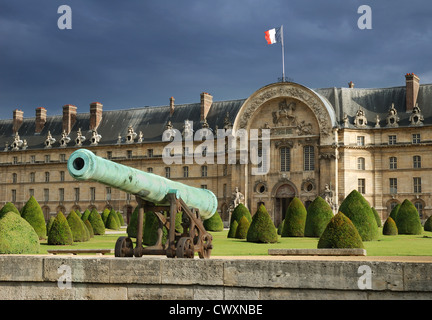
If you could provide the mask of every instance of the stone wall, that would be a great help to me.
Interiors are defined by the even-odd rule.
[[[19,256],[5,255],[0,257],[0,300],[7,299],[96,299],[101,300],[110,299],[123,300],[127,299],[198,300],[211,299],[215,300],[296,299],[353,299],[357,300],[376,299],[432,299],[432,263],[387,262],[375,261],[296,261],[292,260],[212,259],[207,260],[171,259],[160,257],[126,258],[79,256]]]

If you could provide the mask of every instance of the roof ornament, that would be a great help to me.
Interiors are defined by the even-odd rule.
[[[411,125],[418,126],[422,126],[423,124],[424,118],[421,111],[420,107],[418,107],[418,102],[415,107],[413,109],[409,119]]]
[[[78,146],[82,146],[82,143],[86,140],[85,136],[82,135],[81,128],[79,128],[77,132],[77,136],[75,140],[75,145]]]
[[[65,130],[63,130],[62,134],[62,138],[60,140],[60,147],[64,148],[68,146],[67,145],[70,141],[71,139],[70,138],[67,134]]]
[[[50,132],[49,130],[47,136],[47,137],[45,141],[45,149],[51,148],[54,143],[55,143],[56,139],[52,137],[51,133]]]
[[[359,128],[366,127],[367,123],[367,120],[364,111],[363,111],[360,106],[359,108],[354,119],[354,123],[355,127]]]
[[[4,151],[8,151],[9,147],[9,143],[7,142],[6,141]]]
[[[397,111],[394,106],[394,103],[392,103],[392,105],[390,109],[389,110],[388,115],[386,119],[387,125],[387,127],[398,127],[399,116],[397,115]]]
[[[193,136],[193,121],[187,120],[186,119],[184,123],[182,135],[185,140],[192,140]]]
[[[144,132],[140,131],[138,136],[139,138],[138,139],[138,143],[142,143],[144,139],[143,134],[143,133]]]
[[[173,141],[176,134],[175,129],[174,129],[172,124],[170,120],[169,119],[167,123],[165,126],[165,130],[163,133],[163,141]]]
[[[129,126],[128,128],[128,132],[126,138],[126,143],[134,143],[135,138],[137,137],[137,133],[135,133],[132,127],[133,126]]]
[[[376,121],[375,119],[376,125],[375,123],[375,128],[380,128],[380,117],[377,113],[376,117]]]
[[[232,129],[233,126],[231,121],[230,120],[229,116],[229,112],[227,112],[225,117],[224,120],[224,129]]]
[[[101,135],[97,133],[97,130],[92,130],[91,145],[97,145],[100,141],[102,137]]]
[[[122,142],[122,138],[120,133],[119,132],[117,140],[117,144],[119,144],[119,146]]]
[[[18,151],[21,146],[22,148],[23,143],[22,139],[21,141],[19,134],[18,136],[18,132],[16,132],[14,137],[14,141],[12,143],[11,147],[13,151]]]

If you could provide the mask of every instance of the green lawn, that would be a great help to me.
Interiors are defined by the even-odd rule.
[[[212,251],[212,256],[236,256],[259,255],[267,255],[268,248],[317,248],[318,238],[281,238],[279,235],[279,242],[272,244],[259,244],[246,242],[246,240],[227,238],[228,229],[221,232],[212,232],[214,248]],[[423,231],[423,235],[409,235],[387,236],[382,236],[382,229],[380,229],[380,235],[379,240],[363,242],[368,256],[428,256],[432,255],[432,232]],[[114,249],[117,238],[123,234],[107,234],[105,235],[97,235],[89,241],[81,243],[76,242],[72,245],[66,246],[59,246],[47,245],[46,240],[41,242],[41,254],[46,254],[47,250],[54,249],[70,248],[77,249]]]

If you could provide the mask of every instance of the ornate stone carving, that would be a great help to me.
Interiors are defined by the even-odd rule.
[[[354,123],[355,127],[359,128],[366,127],[367,123],[367,120],[364,111],[360,108],[359,108],[354,119]]]
[[[82,146],[82,143],[86,140],[85,136],[82,135],[81,128],[79,128],[77,132],[77,136],[75,140],[75,145],[78,146]]]
[[[14,151],[18,151],[23,145],[23,141],[21,140],[19,134],[18,136],[18,132],[16,132],[14,137],[14,141],[12,142],[11,149]]]
[[[297,126],[297,134],[300,136],[307,135],[311,135],[312,133],[312,125],[310,122],[308,123],[305,122],[305,120],[302,120]]]
[[[272,113],[273,117],[273,122],[275,125],[279,124],[285,126],[295,126],[296,124],[296,118],[294,114],[294,113],[296,109],[296,103],[294,102],[288,103],[286,99],[283,99],[279,104],[279,110],[275,112]]]
[[[59,142],[60,142],[60,147],[64,148],[68,146],[67,145],[70,141],[71,140],[69,136],[67,134],[65,130],[62,132],[62,136]]]
[[[285,139],[281,139],[281,140],[275,142],[275,146],[276,148],[287,147],[292,148],[294,145],[293,141]]]
[[[392,105],[389,110],[388,115],[386,119],[387,125],[389,127],[398,127],[399,116],[397,115],[397,111],[394,106],[394,103],[392,103]]]
[[[253,114],[261,105],[270,100],[280,97],[290,97],[298,100],[306,104],[314,113],[318,122],[321,134],[328,137],[331,133],[331,129],[332,125],[331,120],[326,109],[316,96],[312,93],[302,88],[297,88],[291,84],[289,85],[279,85],[265,89],[258,93],[248,101],[242,113],[238,124],[240,128],[246,128]]]
[[[133,126],[129,126],[128,128],[128,132],[126,138],[126,143],[131,144],[129,143],[134,143],[135,138],[137,137],[137,133],[135,133],[132,127]]]
[[[244,204],[245,197],[244,196],[240,191],[239,193],[239,188],[237,187],[235,187],[235,191],[232,194],[232,198],[230,206],[230,209],[233,210],[241,203]]]
[[[409,119],[411,125],[418,126],[422,126],[423,124],[424,118],[420,109],[418,106],[418,104],[416,104],[416,105],[413,109]]]
[[[328,203],[333,210],[335,209],[335,205],[333,201],[333,196],[334,198],[333,192],[328,184],[326,184],[324,190],[322,194],[322,198]]]
[[[56,139],[52,137],[51,133],[50,132],[49,130],[47,136],[47,137],[45,141],[45,148],[51,148],[54,143],[55,143]]]
[[[375,128],[380,128],[380,117],[377,113],[376,117],[376,121],[375,119],[376,125],[375,123]]]
[[[92,130],[92,136],[90,140],[91,141],[91,145],[97,145],[100,141],[102,137],[101,135],[97,133],[97,130]]]

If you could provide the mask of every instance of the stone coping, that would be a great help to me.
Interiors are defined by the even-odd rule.
[[[332,248],[330,249],[324,248],[322,249],[269,249],[268,252],[269,255],[296,255],[317,256],[366,256],[366,250],[358,248]]]

